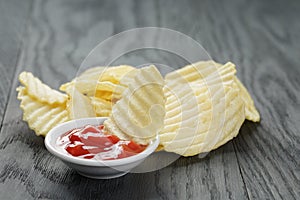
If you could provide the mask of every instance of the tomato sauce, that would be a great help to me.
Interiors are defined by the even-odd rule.
[[[135,155],[144,151],[147,145],[139,145],[133,141],[127,140],[121,140],[118,136],[109,134],[105,129],[104,125],[96,126],[88,125],[82,128],[78,128],[68,131],[58,138],[57,143],[58,145],[63,147],[70,155],[87,159],[92,159],[92,158],[104,160],[112,160],[117,159],[124,158]]]

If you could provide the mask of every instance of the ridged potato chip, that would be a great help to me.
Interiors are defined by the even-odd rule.
[[[164,129],[160,133],[160,140],[164,150],[176,153],[185,156],[192,156],[204,152],[208,152],[236,136],[238,133],[239,129],[245,118],[244,113],[244,103],[238,94],[239,90],[235,84],[234,77],[236,71],[235,67],[232,63],[228,63],[220,67],[215,66],[213,62],[200,62],[185,67],[179,70],[167,74],[166,78],[166,86],[164,89],[167,99],[165,107],[166,113]]]
[[[112,106],[112,102],[104,100],[100,98],[95,97],[91,97],[91,102],[93,106],[97,116],[100,117],[107,117],[111,114]]]
[[[234,77],[236,85],[239,89],[239,94],[243,100],[245,104],[245,113],[246,119],[251,121],[256,122],[260,121],[260,117],[259,113],[256,108],[252,99],[249,93],[245,87],[240,80],[236,77]],[[215,61],[207,61],[202,63],[212,63],[216,66],[221,68],[222,64],[214,62]]]
[[[235,77],[235,82],[240,91],[239,94],[245,103],[245,113],[246,119],[255,122],[259,122],[260,120],[260,115],[256,108],[252,99],[250,95],[245,87],[237,77]]]
[[[67,88],[71,87],[69,86],[74,86],[76,82],[76,88],[83,94],[85,94],[91,96],[94,94],[96,86],[100,76],[106,68],[107,67],[94,67],[89,69],[84,72],[79,76],[75,78],[70,82],[64,84],[60,86],[60,90],[66,92]]]
[[[41,102],[29,95],[27,90],[24,86],[17,87],[18,94],[18,98],[21,102],[20,106],[23,111],[23,120],[28,122],[30,128],[35,131],[36,135],[40,135],[44,136],[55,126],[61,123],[65,122],[69,120],[69,116],[65,105],[52,105],[46,102]]]
[[[133,67],[128,65],[121,65],[119,66],[112,67],[106,68],[106,69],[100,77],[99,81],[110,81],[110,82],[118,84],[123,77],[130,72],[130,73],[134,70],[136,70],[137,69]]]
[[[129,140],[132,138],[129,136],[120,129],[116,124],[114,120],[110,117],[106,120],[105,120],[103,124],[104,124],[106,130],[108,130],[108,132],[117,136],[121,139],[125,140]]]
[[[66,90],[67,94],[69,95],[69,99],[67,103],[67,109],[69,114],[69,118],[72,119],[77,119],[91,117],[96,117],[96,114],[92,104],[90,98],[84,95],[77,90],[76,87],[72,86],[69,86]]]
[[[108,118],[108,119],[104,121],[105,128],[108,132],[117,136],[121,139],[126,140],[133,140],[137,143],[139,144],[146,145],[153,139],[152,137],[150,138],[130,137],[132,136],[128,135],[119,128],[116,123],[112,118]]]
[[[115,99],[119,99],[121,98],[121,94],[119,92],[118,94],[115,92],[117,87],[117,84],[108,81],[104,81],[102,82],[98,82],[98,84],[97,84],[94,96],[98,98],[100,98],[107,101],[112,101],[113,97],[113,94]]]
[[[68,96],[58,91],[52,89],[48,86],[47,85],[42,83],[39,79],[33,76],[32,73],[28,72],[22,72],[19,76],[19,81],[26,87],[27,91],[28,94],[32,97],[37,99],[38,101],[47,103],[52,104],[65,104]]]
[[[86,95],[90,97],[95,96],[95,94],[98,94],[97,98],[101,98],[98,93],[102,94],[96,90],[102,91],[106,91],[103,93],[106,95],[104,99],[106,99],[111,98],[112,94],[114,91],[115,87],[119,82],[122,78],[124,76],[128,73],[134,70],[136,70],[134,67],[126,65],[119,65],[121,66],[109,67],[97,67],[91,68],[87,70],[70,82],[68,83],[63,84],[60,88],[61,91],[66,91],[66,88],[70,86],[71,85],[75,85],[76,89],[81,93]]]
[[[163,91],[164,80],[154,65],[137,70],[138,71],[131,81],[127,83],[129,87],[124,92],[121,99],[113,106],[111,115],[109,120],[104,123],[111,133],[118,135],[125,135],[139,143],[143,141],[147,143],[149,139],[155,137],[158,132],[163,126],[163,121],[165,113],[164,108],[165,101]]]

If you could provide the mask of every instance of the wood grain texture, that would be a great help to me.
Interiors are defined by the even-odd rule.
[[[0,128],[2,125],[3,117],[6,109],[8,97],[11,89],[12,79],[13,79],[17,63],[20,51],[21,43],[26,21],[27,21],[31,4],[31,0],[27,0],[20,2],[19,7],[15,7],[17,1],[13,0],[9,2],[2,0],[0,2],[0,11],[1,15],[0,22],[0,68],[0,114]]]
[[[113,34],[135,27],[156,26],[170,28],[184,33],[199,41],[218,62],[225,62],[230,60],[237,64],[238,74],[251,93],[262,116],[262,121],[258,124],[245,122],[237,138],[211,153],[203,159],[197,157],[181,158],[169,166],[158,171],[142,174],[129,174],[120,178],[109,180],[93,180],[82,177],[47,152],[43,144],[43,138],[36,136],[21,119],[22,114],[20,110],[14,88],[19,84],[14,80],[7,108],[4,117],[0,140],[0,199],[300,199],[300,148],[300,117],[299,113],[300,58],[299,35],[300,31],[299,16],[300,1],[248,1],[244,0],[222,1],[135,1],[131,0],[121,1],[61,1],[57,0],[41,1],[33,1],[32,11],[28,20],[15,76],[22,70],[31,71],[52,87],[57,88],[62,83],[74,77],[81,62],[94,46]],[[161,63],[177,68],[187,63],[183,60],[165,52],[148,50],[141,52],[132,52],[117,59],[114,64],[125,63],[135,65],[151,62]],[[18,49],[18,44],[8,42],[13,50],[0,52],[0,61],[12,66],[16,59],[6,58],[6,54],[13,56],[14,49]],[[0,10],[10,6],[7,2],[2,2]],[[6,82],[1,80],[1,86],[11,79],[7,75]],[[15,18],[16,23],[24,23],[21,19]],[[9,40],[16,40],[16,36],[12,34]],[[1,70],[9,70],[5,66]],[[5,40],[1,35],[0,41]],[[7,99],[9,95],[2,95]]]
[[[244,38],[245,42],[258,41],[265,41],[259,45],[255,43],[246,49],[245,55],[252,55],[253,58],[257,57],[256,61],[245,59],[240,65],[245,67],[246,70],[242,71],[241,76],[243,80],[252,90],[262,117],[261,123],[257,126],[247,122],[242,129],[238,138],[234,142],[240,165],[249,194],[251,198],[276,199],[300,199],[300,114],[300,95],[299,91],[300,81],[299,77],[300,73],[299,62],[300,49],[295,38],[299,39],[300,27],[297,19],[299,14],[300,7],[299,3],[293,2],[286,3],[281,1],[275,1],[272,7],[267,6],[261,2],[257,2],[250,7],[247,12],[254,13],[246,19],[241,18],[241,24],[247,24],[243,20],[251,21],[248,24],[249,31],[255,29],[258,34],[247,34]],[[260,20],[260,24],[252,22]]]

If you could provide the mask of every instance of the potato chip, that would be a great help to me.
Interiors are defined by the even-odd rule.
[[[27,89],[21,86],[17,88],[18,94],[18,98],[21,102],[20,106],[23,111],[23,120],[28,122],[28,124],[31,129],[35,131],[36,135],[40,135],[44,136],[55,126],[61,123],[68,121],[69,119],[68,113],[65,105],[52,105],[46,102],[41,102],[29,95]]]
[[[86,96],[81,93],[73,86],[68,86],[70,87],[66,88],[66,91],[70,97],[67,103],[67,111],[68,109],[70,119],[77,119],[91,117],[96,117],[96,114],[92,104],[90,98]]]
[[[117,87],[115,88],[111,97],[111,101],[114,103],[121,99],[123,92],[127,89],[129,85],[137,74],[139,70],[133,70],[128,73],[122,77],[117,85]]]
[[[110,101],[107,101],[100,98],[95,97],[91,97],[91,102],[93,106],[97,116],[100,117],[107,117],[111,114],[112,104]]]
[[[110,117],[106,120],[105,120],[103,124],[104,124],[105,128],[108,132],[117,136],[121,139],[126,140],[132,140],[138,143],[139,144],[146,145],[153,139],[152,137],[148,138],[133,137],[129,135],[128,135],[119,128],[114,120]]]
[[[181,75],[181,78],[179,79],[182,83],[183,80],[186,82],[202,81],[205,78],[214,72],[216,72],[216,68],[219,66],[213,61],[201,61],[190,65],[188,65],[175,71],[168,74],[167,75],[169,81],[173,80],[178,79],[178,75]],[[183,78],[185,79],[181,79],[182,78]]]
[[[260,121],[260,117],[259,113],[256,108],[254,104],[254,102],[251,97],[247,90],[237,77],[235,77],[235,82],[240,91],[239,94],[245,103],[245,113],[246,119],[251,121],[256,122]]]
[[[98,98],[100,98],[108,101],[112,101],[113,97],[118,100],[121,98],[121,94],[123,93],[117,93],[116,88],[117,88],[117,84],[107,81],[103,81],[105,82],[98,82],[98,84],[97,84],[94,96]]]
[[[256,122],[260,121],[260,117],[259,113],[256,108],[252,99],[250,95],[245,87],[237,77],[235,77],[235,82],[240,91],[239,94],[243,100],[245,104],[245,113],[246,119],[251,121]],[[214,62],[215,61],[206,61],[202,63],[213,63],[216,65],[214,66],[221,67],[222,65],[222,64]]]
[[[160,141],[166,151],[174,152],[184,156],[190,156],[198,154],[202,152],[208,152],[215,148],[222,143],[236,136],[240,127],[244,120],[244,104],[242,100],[238,95],[239,89],[235,86],[234,77],[236,71],[235,67],[232,63],[228,63],[220,67],[216,67],[213,62],[200,62],[188,66],[179,70],[167,74],[166,79],[166,86],[164,89],[167,99],[165,107],[166,113],[164,129],[160,133]]]
[[[155,137],[157,133],[163,126],[163,121],[165,113],[164,108],[165,101],[164,98],[163,89],[164,81],[157,69],[154,65],[140,69],[139,69],[135,76],[131,80],[128,84],[128,88],[124,92],[121,99],[113,106],[112,111],[111,120],[105,123],[109,127],[116,127],[119,129],[111,128],[112,133],[118,135],[126,135],[136,141],[142,143],[137,140],[147,141],[151,138]],[[109,123],[116,123],[110,126]]]
[[[74,85],[75,83],[76,82],[77,82],[76,87],[81,93],[86,94],[91,96],[94,94],[96,85],[99,79],[99,77],[103,72],[106,68],[107,67],[94,67],[85,71],[79,76],[75,78],[70,82],[61,85],[60,90],[66,92],[67,88]]]
[[[218,140],[218,142],[214,145],[213,149],[215,149],[224,144],[235,137],[236,137],[239,132],[239,130],[243,123],[245,118],[245,103],[239,94],[241,92],[240,91],[237,87],[236,83],[234,81],[233,86],[233,87],[230,91],[230,92],[226,98],[229,98],[226,101],[230,102],[230,109],[226,109],[226,113],[224,121],[224,124],[222,128],[222,135]]]
[[[70,82],[62,85],[59,90],[66,91],[67,86],[68,87],[71,85],[75,85],[76,89],[81,93],[86,95],[90,97],[96,95],[94,94],[98,94],[97,97],[101,98],[97,92],[98,89],[103,92],[103,91],[107,92],[104,94],[108,95],[103,99],[108,99],[108,97],[112,98],[111,97],[114,91],[115,87],[119,82],[122,78],[124,76],[128,73],[136,69],[132,67],[127,65],[120,65],[122,66],[108,67],[97,67],[91,68],[87,70]]]
[[[123,77],[130,72],[130,73],[135,70],[137,69],[133,67],[128,65],[119,65],[121,66],[112,67],[108,67],[101,75],[99,81],[110,81],[110,82],[118,84]]]
[[[156,152],[163,151],[164,150],[162,145],[158,145],[158,146],[155,151]]]
[[[68,96],[58,91],[52,89],[48,86],[44,84],[37,78],[32,75],[32,73],[28,72],[22,72],[19,76],[19,81],[26,87],[28,95],[32,96],[31,97],[35,98],[41,102],[43,102],[51,104],[65,104]]]
[[[105,120],[103,124],[104,124],[105,128],[108,132],[113,134],[117,136],[121,139],[126,140],[131,140],[131,137],[125,133],[119,128],[111,117],[110,117],[106,120]]]

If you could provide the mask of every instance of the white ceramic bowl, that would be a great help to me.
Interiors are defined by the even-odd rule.
[[[119,177],[128,173],[132,169],[141,163],[142,163],[145,158],[155,151],[159,143],[158,137],[154,139],[144,151],[136,155],[130,157],[119,159],[102,161],[104,160],[87,159],[75,157],[69,154],[65,151],[58,147],[56,143],[59,136],[72,129],[84,127],[84,126],[89,124],[94,125],[99,125],[103,123],[106,118],[104,117],[99,117],[97,118],[85,118],[69,121],[65,123],[60,124],[49,131],[45,139],[45,145],[49,152],[59,158],[67,165],[75,170],[80,174],[87,177],[91,178],[102,179],[107,179]]]

